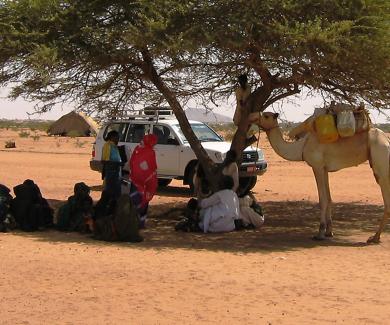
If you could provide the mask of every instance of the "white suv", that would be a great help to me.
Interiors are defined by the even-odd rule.
[[[107,123],[98,132],[92,153],[92,158],[90,162],[91,170],[100,171],[102,166],[101,162],[102,148],[105,141],[105,137],[109,131],[114,130],[118,131],[120,138],[118,146],[124,146],[127,158],[129,158],[132,152],[142,139],[145,134],[154,133],[158,138],[157,144],[154,148],[156,153],[157,163],[158,168],[157,172],[160,186],[166,186],[170,183],[172,179],[182,179],[184,184],[189,185],[192,189],[193,183],[193,177],[197,163],[197,159],[187,140],[184,136],[181,130],[177,119],[172,116],[154,116],[138,115],[122,120],[114,120]],[[243,154],[242,163],[239,170],[240,176],[240,188],[243,190],[249,190],[255,186],[257,179],[257,175],[263,174],[267,168],[267,163],[264,158],[263,151],[259,148],[249,147],[244,150]],[[191,127],[212,160],[217,163],[222,163],[228,150],[230,149],[231,143],[224,141],[217,133],[204,123],[195,121],[189,121]],[[124,170],[128,170],[128,164],[125,164]]]

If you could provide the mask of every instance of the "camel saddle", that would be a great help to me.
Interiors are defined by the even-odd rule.
[[[359,108],[353,110],[353,112],[355,120],[355,133],[359,133],[366,132],[371,128],[372,124],[372,122],[370,118],[368,110],[367,110],[363,107],[357,107]]]
[[[355,134],[366,132],[371,128],[372,124],[369,114],[368,110],[363,107],[365,106],[360,106],[356,108],[352,108],[352,106],[345,106],[340,107],[340,106],[331,107],[330,107],[325,111],[334,116],[336,123],[337,116],[337,112],[341,109],[352,109],[355,120]],[[318,116],[313,115],[295,127],[291,130],[288,135],[292,139],[297,139],[301,138],[305,136],[307,132],[316,132],[314,122]]]

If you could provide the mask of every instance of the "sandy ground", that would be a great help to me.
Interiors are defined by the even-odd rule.
[[[335,239],[315,243],[310,238],[317,228],[319,212],[315,182],[310,168],[302,163],[287,162],[275,155],[265,138],[261,142],[269,165],[268,172],[258,180],[254,193],[262,204],[266,214],[266,223],[261,230],[236,232],[222,235],[209,235],[176,233],[173,229],[177,216],[163,214],[174,206],[182,207],[189,197],[189,191],[176,180],[153,199],[148,227],[143,233],[145,241],[139,244],[97,242],[84,235],[51,231],[32,233],[14,232],[0,235],[0,324],[255,324],[388,324],[390,317],[390,236],[385,232],[380,245],[368,246],[363,243],[374,232],[382,213],[382,199],[368,164],[331,174],[330,180],[334,203]],[[74,139],[41,137],[36,142],[31,138],[21,138],[13,131],[0,130],[0,145],[11,138],[16,141],[17,149],[0,149],[0,182],[11,188],[27,178],[35,180],[55,208],[70,196],[75,182],[84,181],[92,187],[95,200],[100,196],[100,175],[89,170],[89,163],[92,139]]]

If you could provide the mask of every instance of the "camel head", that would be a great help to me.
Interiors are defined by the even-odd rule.
[[[261,117],[258,123],[259,127],[266,131],[270,130],[278,126],[278,122],[277,119],[279,115],[278,113],[267,112],[263,112],[265,113],[262,113]]]

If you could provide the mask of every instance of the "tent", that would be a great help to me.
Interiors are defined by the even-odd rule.
[[[47,132],[50,135],[56,135],[67,136],[71,135],[78,136],[85,136],[96,135],[98,131],[99,127],[97,123],[90,117],[82,113],[78,113],[73,111],[63,116],[53,123],[49,128]]]

